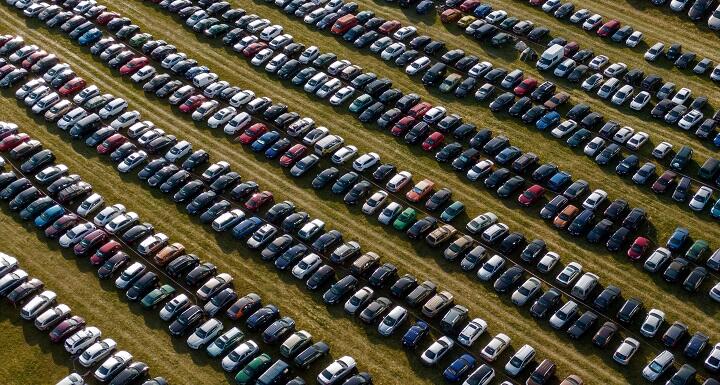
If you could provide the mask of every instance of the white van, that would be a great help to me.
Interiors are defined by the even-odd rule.
[[[558,44],[554,44],[543,52],[536,64],[536,68],[540,70],[547,70],[553,67],[559,63],[563,59],[564,55],[564,47]]]
[[[319,140],[315,145],[314,150],[316,154],[322,157],[328,154],[332,153],[342,146],[344,142],[343,138],[337,135],[329,135]]]
[[[505,366],[505,370],[509,375],[513,376],[517,376],[534,358],[536,353],[534,348],[532,346],[525,344],[512,356]]]
[[[599,281],[599,277],[592,273],[588,272],[581,276],[580,278],[572,289],[571,291],[571,295],[584,301],[594,289],[597,285]]]

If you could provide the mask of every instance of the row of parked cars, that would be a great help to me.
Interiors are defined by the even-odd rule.
[[[16,258],[0,252],[0,296],[16,306],[21,306],[20,315],[23,321],[32,322],[39,332],[49,332],[50,343],[62,345],[70,356],[77,356],[80,366],[92,370],[93,376],[98,382],[116,385],[137,384],[148,376],[149,366],[141,361],[134,361],[131,353],[117,348],[117,344],[112,338],[102,338],[102,331],[94,326],[89,326],[84,318],[73,314],[69,305],[58,303],[58,295],[53,291],[46,289],[42,281],[29,275],[26,271],[21,269]],[[84,378],[75,372],[58,381],[56,385],[85,385]],[[167,381],[162,376],[143,381],[143,385],[166,385]]]
[[[670,10],[678,13],[687,11],[687,16],[691,21],[698,22],[708,16],[707,25],[713,31],[720,30],[720,5],[717,5],[715,1],[711,0],[697,0],[693,1],[685,0],[650,0],[651,4],[658,6],[663,6],[667,3]]]

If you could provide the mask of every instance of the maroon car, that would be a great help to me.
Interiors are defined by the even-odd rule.
[[[259,211],[263,205],[268,204],[274,201],[274,198],[272,193],[268,191],[263,191],[254,194],[244,205],[247,210],[255,212]]]
[[[110,239],[110,241],[101,246],[90,258],[91,265],[100,265],[104,263],[108,259],[114,255],[122,249],[122,245],[116,241]]]
[[[66,338],[83,328],[85,326],[86,322],[82,317],[78,316],[74,316],[59,323],[49,334],[51,342],[56,343],[62,342]]]
[[[90,254],[96,250],[103,243],[107,242],[108,236],[106,232],[100,229],[96,229],[83,237],[83,238],[79,243],[75,245],[73,250],[75,255],[79,257],[84,257]]]
[[[670,170],[666,170],[653,184],[651,188],[655,193],[661,194],[665,192],[668,188],[668,187],[674,183],[677,176],[677,174]]]
[[[51,239],[56,239],[63,235],[65,232],[79,223],[79,217],[74,214],[69,214],[63,216],[55,221],[54,223],[45,230],[45,236]]]

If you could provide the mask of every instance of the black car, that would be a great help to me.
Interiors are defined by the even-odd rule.
[[[556,288],[551,288],[540,296],[533,304],[530,309],[531,315],[536,318],[545,318],[549,314],[553,313],[557,307],[561,304],[562,299],[562,295]]]
[[[690,358],[695,358],[699,357],[701,353],[705,350],[709,342],[709,337],[701,332],[695,332],[685,347],[683,351],[684,355]]]
[[[529,97],[525,96],[519,99],[509,108],[508,113],[511,116],[516,117],[520,117],[528,111],[532,106],[532,101]]]
[[[621,227],[612,234],[606,244],[606,247],[608,250],[613,252],[618,251],[623,248],[623,246],[627,243],[629,236],[631,232],[627,227]]]
[[[531,263],[544,254],[546,250],[546,243],[541,239],[535,239],[528,244],[521,253],[520,258],[526,262]]]
[[[28,160],[21,164],[20,168],[23,173],[28,174],[32,174],[50,163],[55,160],[55,156],[52,151],[48,149],[44,149],[33,155]]]
[[[589,226],[591,225],[595,215],[594,211],[588,209],[584,209],[580,214],[575,217],[568,227],[568,231],[571,235],[578,236],[586,232]]]
[[[217,273],[217,269],[215,265],[211,263],[207,262],[192,267],[192,270],[186,275],[185,280],[186,284],[192,287],[198,286],[200,284],[206,281]]]
[[[586,238],[590,243],[599,243],[605,240],[610,233],[613,226],[613,222],[608,219],[603,219],[597,223],[587,235]]]
[[[338,178],[332,186],[331,191],[335,194],[344,194],[350,189],[353,184],[357,182],[360,177],[356,172],[350,171]]]
[[[483,151],[487,154],[493,156],[497,155],[501,151],[510,144],[509,139],[505,136],[501,135],[493,138],[486,143],[483,147]]]
[[[455,139],[462,141],[466,139],[470,136],[476,134],[476,126],[471,123],[464,123],[454,129],[452,134]]]
[[[292,266],[297,262],[307,253],[308,249],[305,245],[301,244],[296,244],[284,252],[275,260],[274,264],[277,269],[282,270],[287,269]]]
[[[555,93],[556,89],[556,85],[552,82],[546,81],[541,84],[532,92],[530,96],[534,101],[539,102],[543,102],[550,98]]]
[[[567,204],[569,200],[568,198],[562,195],[557,195],[540,210],[540,216],[544,219],[548,220],[554,218]]]
[[[257,183],[253,181],[247,181],[249,182],[244,182],[237,185],[233,189],[230,193],[231,198],[237,201],[243,201],[251,195],[259,191],[259,187]]]
[[[505,92],[497,97],[497,98],[490,103],[490,110],[494,112],[498,112],[503,110],[507,110],[511,104],[515,102],[515,95],[511,92]]]
[[[148,185],[152,187],[156,187],[161,185],[169,178],[179,171],[178,167],[172,164],[164,166],[147,179]],[[141,172],[146,170],[144,168]]]
[[[137,242],[151,234],[154,230],[153,224],[148,223],[144,223],[142,224],[136,225],[131,228],[124,233],[121,238],[124,243],[133,244]]]
[[[328,265],[323,265],[313,273],[311,277],[307,280],[306,285],[308,289],[313,291],[319,289],[335,277],[335,269]]]
[[[505,293],[514,289],[523,276],[523,269],[519,266],[516,265],[511,267],[501,274],[499,278],[495,281],[494,286],[495,291],[499,293]]]
[[[281,225],[282,231],[286,233],[291,233],[297,230],[309,219],[309,215],[305,212],[297,212],[292,214],[291,214],[284,219]]]
[[[187,212],[191,215],[199,215],[203,211],[212,205],[217,197],[217,193],[213,191],[206,191],[196,196],[186,207]]]
[[[295,330],[295,322],[292,318],[288,317],[284,317],[274,322],[264,330],[262,334],[263,340],[266,344],[272,344],[284,339],[284,337],[291,333]]]
[[[506,198],[520,190],[524,186],[525,182],[524,178],[516,175],[512,177],[502,184],[497,190],[498,196],[502,198]]]
[[[193,330],[196,325],[200,322],[203,316],[203,311],[201,307],[196,305],[192,305],[178,316],[176,320],[169,325],[170,334],[174,336],[181,336]]]
[[[210,223],[223,214],[228,211],[232,208],[231,204],[226,200],[222,200],[215,203],[211,206],[204,212],[200,215],[200,221],[203,223]]]
[[[155,273],[151,272],[146,272],[143,276],[138,279],[127,292],[126,295],[127,299],[133,301],[137,301],[139,300],[151,291],[157,286],[159,281],[159,277]]]
[[[512,232],[504,238],[499,244],[498,249],[501,253],[506,255],[511,254],[515,250],[523,243],[525,242],[525,238],[521,233],[517,232]]]
[[[349,205],[353,205],[364,199],[369,193],[372,186],[371,186],[370,182],[362,180],[358,183],[347,193],[343,199],[344,202]]]
[[[171,277],[178,278],[190,270],[198,266],[200,262],[199,257],[193,254],[186,254],[178,257],[171,261],[166,267],[166,271]]]
[[[679,341],[681,341],[688,333],[688,326],[678,321],[676,321],[668,328],[661,338],[662,342],[665,347],[672,348],[678,345]]]
[[[98,277],[101,279],[107,279],[113,276],[118,270],[123,268],[129,262],[129,257],[126,253],[122,252],[118,252],[112,256],[113,257],[108,258],[98,270]]]
[[[448,133],[463,123],[463,120],[461,116],[457,114],[450,114],[441,119],[437,124],[438,130],[443,133]]]
[[[604,217],[614,222],[619,220],[625,213],[629,207],[629,205],[627,201],[621,199],[617,199],[613,201],[603,213]]]
[[[323,299],[326,304],[331,305],[336,304],[340,302],[349,294],[354,292],[357,288],[358,282],[359,282],[357,278],[351,275],[347,275],[331,286],[323,295]]]
[[[168,193],[172,192],[181,186],[186,184],[190,180],[191,176],[190,172],[186,170],[179,170],[167,179],[160,187],[160,191],[164,193]]]
[[[415,222],[406,232],[407,236],[411,239],[419,239],[424,237],[437,226],[437,219],[430,216],[428,216]]]
[[[197,150],[186,159],[181,166],[183,170],[191,171],[203,164],[209,162],[209,155],[206,151],[202,150]]]
[[[596,314],[591,311],[587,311],[579,317],[567,331],[570,338],[574,339],[578,339],[582,337],[596,322],[598,318]]]
[[[429,134],[430,130],[430,125],[423,121],[422,121],[415,124],[406,134],[403,139],[408,144],[416,144],[420,142]]]
[[[456,142],[445,145],[439,152],[436,153],[435,158],[438,162],[443,163],[447,162],[457,157],[461,153],[463,148],[461,144]]]
[[[218,177],[214,182],[209,186],[211,190],[219,194],[223,193],[226,190],[233,185],[241,180],[241,176],[236,172],[232,171]]]
[[[321,341],[314,344],[304,350],[294,358],[294,362],[298,367],[302,368],[306,368],[329,352],[329,348],[327,344]]]
[[[502,184],[511,176],[511,172],[506,168],[503,168],[493,171],[483,182],[486,187],[490,189],[494,189],[498,188],[498,186]]]
[[[634,231],[638,230],[641,225],[644,224],[646,217],[646,213],[644,209],[640,208],[633,208],[630,212],[625,218],[622,222],[622,226],[630,230],[630,231]]]
[[[25,299],[29,298],[35,294],[39,293],[44,287],[44,283],[40,280],[36,278],[33,278],[21,283],[9,292],[6,297],[9,302],[14,305],[18,305],[23,303]]]
[[[417,279],[413,276],[409,274],[405,274],[405,275],[401,277],[390,287],[390,291],[391,295],[399,298],[406,297],[410,291],[417,287]]]
[[[138,178],[143,181],[147,180],[154,175],[161,169],[165,167],[170,164],[166,159],[162,158],[157,158],[159,159],[154,159],[147,164],[142,170],[138,172]]]
[[[266,213],[265,218],[268,222],[273,223],[277,223],[286,217],[294,212],[296,207],[293,202],[287,201],[283,201],[272,206]]]
[[[331,248],[336,244],[342,242],[342,234],[337,230],[330,230],[319,237],[312,243],[311,248],[315,251],[321,254],[325,254]]]
[[[618,320],[626,324],[630,324],[634,316],[642,309],[643,305],[642,301],[637,298],[630,298],[625,302],[619,311],[617,315]]]
[[[33,186],[26,189],[17,194],[10,202],[9,205],[10,210],[15,211],[20,211],[30,204],[32,202],[41,197],[42,193],[37,188]]]
[[[466,169],[474,164],[479,160],[480,156],[479,151],[473,148],[469,148],[461,153],[459,156],[452,161],[451,166],[456,170],[461,171]]]
[[[183,203],[188,201],[192,199],[199,194],[203,190],[204,186],[203,182],[199,180],[193,180],[184,185],[178,192],[174,194],[173,199],[174,203]]]
[[[389,282],[397,278],[397,272],[398,270],[396,266],[390,263],[386,263],[376,269],[371,275],[368,280],[370,285],[379,288],[386,286]]]
[[[281,236],[274,239],[261,253],[261,259],[265,261],[270,261],[274,260],[291,246],[293,242],[293,238],[289,235],[286,234]]]
[[[685,274],[688,272],[690,263],[686,258],[678,257],[674,258],[665,270],[663,274],[663,278],[668,282],[672,283],[677,282],[684,278]]]
[[[361,321],[367,324],[373,324],[377,320],[384,315],[384,314],[390,307],[392,303],[388,298],[384,297],[379,297],[372,302],[360,313],[359,317]]]
[[[621,289],[613,285],[609,285],[597,296],[593,302],[593,307],[603,312],[607,311],[614,302],[619,298],[621,293]]]
[[[269,324],[273,322],[279,318],[279,311],[277,307],[271,304],[263,307],[259,309],[253,313],[249,316],[246,322],[246,326],[252,331],[257,331],[266,328]]]
[[[547,108],[543,105],[536,105],[528,109],[521,117],[521,121],[526,124],[534,124],[542,117],[547,113]]]

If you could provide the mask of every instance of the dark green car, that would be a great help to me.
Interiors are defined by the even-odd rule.
[[[582,129],[576,131],[566,142],[569,147],[573,148],[577,147],[592,136],[592,133],[588,130],[584,128],[580,128]]]
[[[129,44],[131,47],[138,48],[140,47],[152,38],[152,35],[148,33],[140,33],[135,35],[129,40]]]
[[[449,222],[455,219],[459,215],[464,212],[465,208],[464,204],[459,201],[455,201],[449,206],[444,210],[440,217],[441,220],[445,222]]]
[[[372,97],[368,94],[363,94],[357,98],[352,102],[348,108],[351,113],[356,113],[356,114],[360,113],[373,102]]]
[[[226,24],[216,24],[208,28],[204,31],[204,35],[211,38],[215,38],[222,35],[230,29],[230,26]]]
[[[94,112],[99,111],[103,106],[115,98],[109,94],[105,94],[103,95],[98,95],[86,101],[83,107],[87,110]]]
[[[236,382],[241,385],[246,385],[254,382],[255,378],[264,371],[270,366],[272,360],[269,354],[264,353],[259,356],[255,358],[242,369],[235,377]]]
[[[696,240],[686,253],[685,258],[690,260],[694,262],[698,262],[702,257],[706,253],[709,251],[709,243],[704,240]]]
[[[396,230],[403,231],[412,225],[416,220],[416,211],[412,208],[406,208],[398,217],[394,222],[393,226]]]
[[[167,284],[153,290],[144,297],[141,301],[142,306],[145,308],[153,308],[161,302],[167,298],[176,291],[174,287]]]

